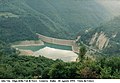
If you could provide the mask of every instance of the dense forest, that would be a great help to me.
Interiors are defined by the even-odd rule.
[[[84,56],[85,49],[81,50],[81,54],[83,54],[83,56],[80,58],[83,59],[77,62],[64,62],[60,60],[55,60],[55,61],[41,56],[37,57],[31,56],[19,56],[19,51],[17,51],[14,49],[10,47],[11,46],[4,43],[5,42],[0,42],[0,78],[3,79],[38,79],[42,78],[42,79],[46,78],[50,79],[49,78],[53,79],[57,78],[58,79],[63,78],[72,79],[77,78],[86,79],[84,78],[90,79],[95,78],[99,79],[104,78],[102,79],[110,78],[114,78],[112,79],[119,78],[120,78],[120,57],[113,57],[115,56],[109,57],[99,57],[99,59],[91,60],[93,59],[85,58],[81,58]]]
[[[0,0],[0,39],[5,41],[7,42],[11,42],[30,39],[36,39],[35,32],[48,36],[60,38],[71,39],[75,39],[76,36],[80,33],[89,28],[95,28],[101,24],[101,23],[105,22],[110,19],[110,16],[113,17],[108,11],[97,2],[93,0],[89,1],[69,0],[64,1],[64,0],[57,1],[57,3],[56,4],[56,0],[50,0],[52,1],[46,0],[36,0],[32,1],[28,0],[4,0]],[[6,33],[8,34],[3,34]]]

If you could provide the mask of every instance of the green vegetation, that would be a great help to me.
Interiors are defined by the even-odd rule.
[[[81,79],[86,79],[84,78],[89,79],[120,79],[120,57],[105,57],[107,58],[102,58],[98,60],[94,61],[93,61],[89,59],[87,59],[82,62],[74,62],[70,63],[60,62],[53,64],[46,72],[48,73],[43,73],[43,78],[55,78],[59,79],[57,78],[67,79],[65,78],[70,79],[76,79],[74,78]]]
[[[54,63],[58,62],[60,61],[54,61],[50,59],[48,59],[44,57],[38,56],[40,57],[24,56],[19,56],[19,52],[18,52],[14,49],[9,47],[9,46],[4,43],[0,42],[0,78],[3,79],[12,79],[10,78],[17,79],[15,78],[19,79],[18,78],[24,79],[35,78],[41,78],[42,73],[44,70],[45,69]]]
[[[110,15],[109,14],[103,7],[94,0],[89,1],[69,0],[65,0],[67,1],[61,0],[56,2],[56,0],[50,0],[52,1],[46,0],[16,0],[1,0],[0,3],[0,40],[2,40],[6,42],[12,42],[26,40],[30,40],[37,39],[36,34],[34,33],[39,33],[44,35],[58,38],[73,39],[77,36],[80,31],[80,33],[87,28],[94,28],[100,25],[100,23],[107,21],[104,19],[107,19],[108,21]],[[70,13],[73,12],[75,13]],[[101,11],[102,9],[102,13]]]
[[[11,42],[19,41],[22,40],[20,41],[24,40],[28,40],[37,39],[37,36],[32,32],[30,31],[32,30],[28,29],[28,26],[26,26],[25,22],[22,21],[22,18],[17,19],[19,18],[1,18],[0,16],[0,26],[1,24],[0,29],[0,40],[4,41],[8,43]]]
[[[120,57],[113,56],[111,57],[102,57],[95,60],[94,61],[88,58],[84,58],[82,62],[64,62],[60,60],[52,61],[54,60],[48,59],[44,57],[38,56],[40,57],[26,56],[19,56],[19,52],[12,48],[10,48],[10,46],[2,42],[0,42],[0,78],[5,79],[5,78],[10,79],[27,79],[49,78],[69,78],[73,79],[76,78],[85,78],[89,79],[96,78],[101,78],[105,79],[107,78],[111,78],[115,79],[115,78],[119,79],[120,77]]]
[[[83,45],[80,46],[78,57],[80,62],[81,60],[81,62],[85,59],[85,55],[87,51],[85,46]]]

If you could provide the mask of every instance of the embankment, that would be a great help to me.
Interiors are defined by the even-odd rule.
[[[49,43],[55,44],[68,46],[72,46],[72,51],[78,53],[79,52],[79,48],[76,42],[76,40],[71,40],[59,39],[45,36],[37,33],[38,37],[43,41]]]

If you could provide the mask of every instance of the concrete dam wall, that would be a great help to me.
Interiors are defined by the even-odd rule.
[[[59,45],[72,46],[72,51],[78,53],[79,53],[79,48],[76,42],[76,40],[70,40],[60,39],[49,37],[39,34],[37,34],[40,39],[45,42]]]

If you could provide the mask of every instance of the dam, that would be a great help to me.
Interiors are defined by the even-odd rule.
[[[76,53],[79,53],[79,47],[76,42],[78,39],[74,40],[69,40],[63,39],[59,39],[46,36],[36,33],[38,37],[38,38],[44,42],[55,44],[59,45],[70,46],[72,47],[72,51]],[[78,38],[80,38],[79,36]]]

